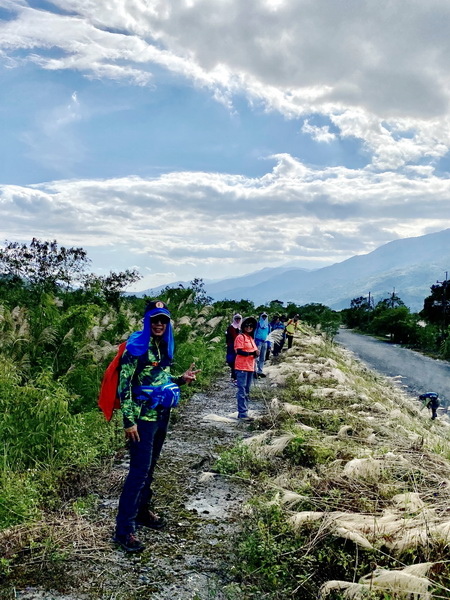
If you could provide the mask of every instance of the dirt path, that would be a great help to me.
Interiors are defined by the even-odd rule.
[[[114,464],[112,472],[108,475],[109,491],[103,494],[94,511],[83,517],[86,526],[91,528],[98,542],[91,548],[85,546],[62,562],[62,568],[59,578],[54,570],[53,591],[45,590],[43,583],[15,592],[16,599],[73,600],[104,598],[115,600],[151,599],[156,600],[224,600],[234,596],[236,585],[230,558],[234,537],[238,527],[235,517],[250,494],[250,487],[247,482],[213,473],[213,466],[220,452],[234,444],[238,438],[251,435],[251,425],[238,423],[237,419],[235,389],[224,374],[207,392],[194,395],[187,405],[179,409],[176,422],[171,425],[155,478],[155,507],[169,522],[163,531],[140,530],[139,536],[148,547],[142,554],[130,556],[115,548],[111,541],[116,509],[122,481],[127,472],[126,456]],[[257,415],[264,412],[264,400],[256,400],[251,403],[251,414]],[[258,380],[257,384],[261,392],[266,386],[265,380]]]

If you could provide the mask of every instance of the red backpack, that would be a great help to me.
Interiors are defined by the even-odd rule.
[[[102,380],[98,400],[98,405],[104,414],[105,418],[109,421],[111,420],[114,410],[120,408],[120,400],[118,394],[118,389],[120,366],[120,360],[125,350],[127,342],[124,342],[119,345],[116,355],[106,369]]]

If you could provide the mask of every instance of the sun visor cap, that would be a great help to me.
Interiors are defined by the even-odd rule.
[[[145,315],[152,317],[159,315],[165,315],[169,317],[171,316],[169,310],[164,302],[160,300],[155,300],[148,303],[145,311]]]

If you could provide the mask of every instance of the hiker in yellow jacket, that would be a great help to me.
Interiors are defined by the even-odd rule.
[[[288,348],[289,350],[292,346],[294,337],[296,331],[300,329],[299,316],[300,315],[296,315],[291,319],[289,319],[286,325],[286,335],[288,342]]]

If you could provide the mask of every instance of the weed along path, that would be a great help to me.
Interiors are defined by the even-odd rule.
[[[47,523],[47,538],[38,543],[54,546],[48,553],[42,553],[36,547],[35,557],[25,554],[17,574],[17,582],[0,597],[27,600],[80,600],[91,599],[132,600],[136,599],[177,600],[229,599],[233,585],[232,567],[229,563],[235,534],[239,526],[236,518],[252,491],[247,481],[237,478],[218,474],[214,467],[220,452],[233,446],[237,440],[250,435],[250,426],[237,422],[235,388],[224,375],[206,392],[196,394],[177,411],[166,440],[155,477],[155,509],[167,519],[167,526],[161,531],[139,529],[139,537],[146,545],[146,550],[140,555],[128,555],[114,546],[111,541],[118,498],[127,469],[127,454],[114,462],[109,473],[92,484],[89,497],[78,503],[77,513],[70,509],[53,524]],[[263,401],[252,401],[253,414],[260,414],[264,409]]]

